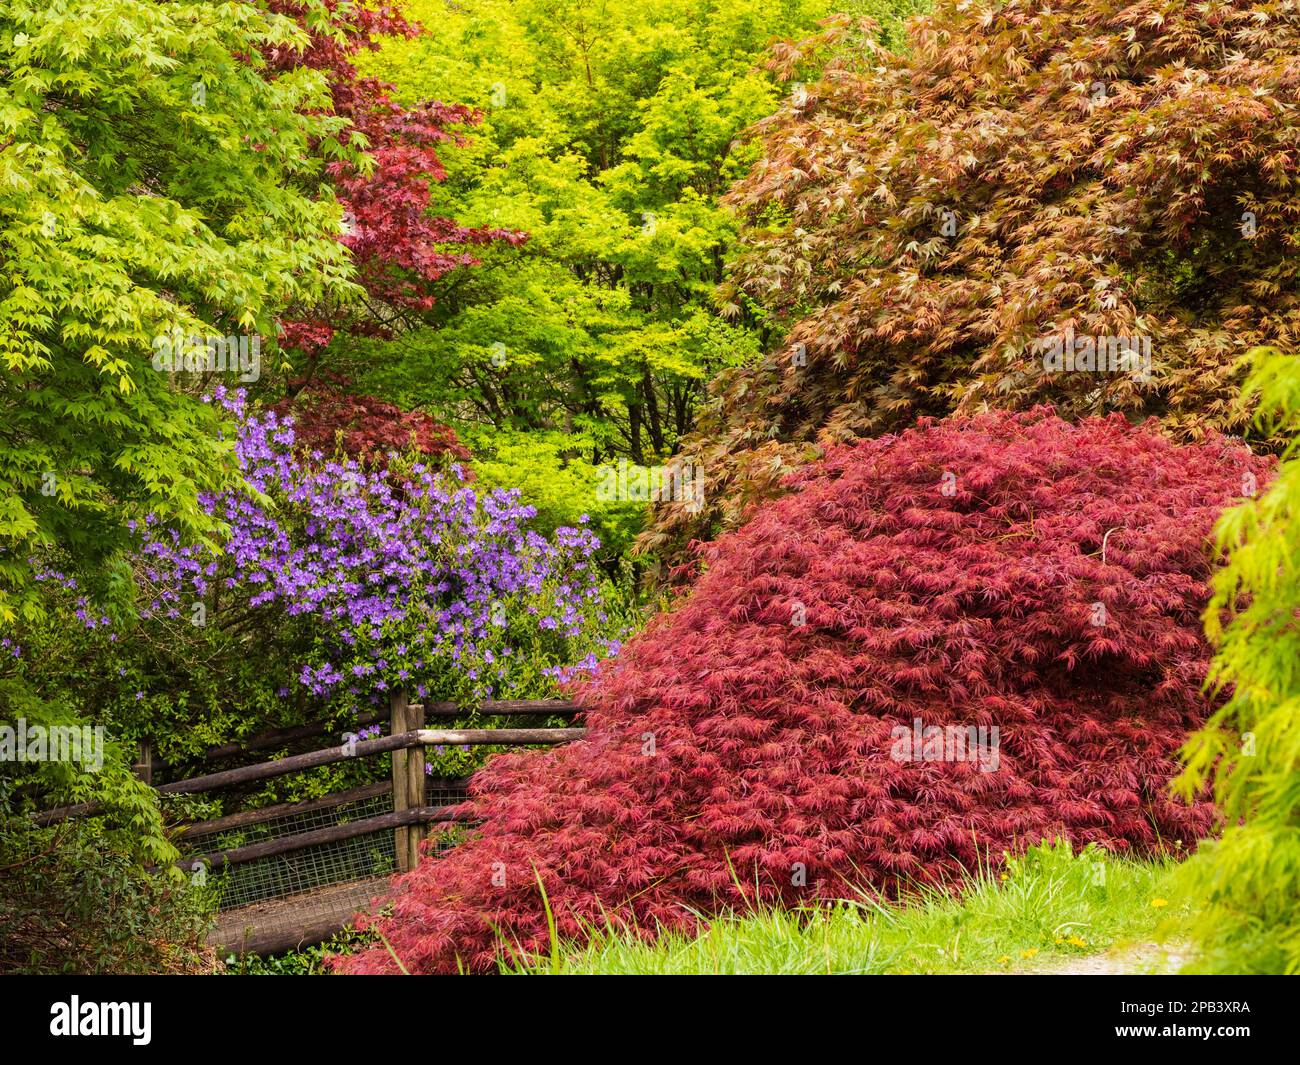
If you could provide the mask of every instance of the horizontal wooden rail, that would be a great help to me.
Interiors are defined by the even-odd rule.
[[[361,714],[352,720],[331,724],[322,723],[277,729],[207,749],[200,757],[205,760],[212,760],[270,748],[348,728],[360,728],[390,719],[387,710]],[[571,716],[581,711],[576,703],[563,700],[488,700],[479,704],[467,705],[451,701],[438,701],[422,704],[413,704],[413,708],[422,705],[426,716],[451,717],[465,717],[475,714],[486,716]]]
[[[286,853],[409,825],[443,822],[468,822],[456,815],[457,806],[422,806],[389,813],[223,851],[191,856],[178,860],[175,865],[192,871],[198,862],[213,869]]]
[[[425,745],[550,745],[570,742],[584,736],[586,729],[536,729],[417,730],[325,749],[175,782],[158,788],[164,794],[189,794],[263,780],[325,765]]]
[[[189,825],[175,837],[182,840],[244,828],[280,818],[299,815],[390,794],[392,789],[391,780],[384,780],[343,791],[331,793],[314,800],[283,803],[244,811]],[[441,790],[464,789],[470,777],[426,777],[427,786]]]
[[[220,758],[236,756],[243,753],[276,747],[299,740],[308,739],[329,733],[362,728],[388,719],[388,712],[374,712],[358,715],[352,720],[335,724],[319,723],[277,729],[207,749],[199,758],[203,760],[215,760]]]
[[[424,729],[331,747],[320,750],[174,782],[157,788],[163,794],[190,794],[255,782],[356,758],[367,757],[418,746],[447,745],[557,745],[580,739],[587,733],[583,728],[525,728],[519,729],[432,730]],[[37,824],[48,825],[73,817],[94,815],[102,808],[98,804],[87,803],[46,811],[36,816]]]
[[[33,821],[39,826],[45,827],[68,819],[92,816],[102,812],[102,804],[95,802],[90,802],[55,808],[33,814]]]
[[[539,715],[567,716],[581,712],[581,708],[574,702],[562,700],[491,700],[469,706],[449,701],[422,703],[426,716],[467,716],[473,713],[489,716]]]
[[[343,791],[332,793],[315,800],[283,803],[247,810],[192,824],[186,827],[177,835],[176,839],[185,840],[200,836],[232,831],[264,823],[280,817],[306,814],[354,802],[386,795],[391,792],[391,781],[384,780]]]
[[[547,746],[567,743],[583,738],[588,730],[584,728],[557,728],[500,728],[455,730],[429,729],[418,729],[418,743],[428,746],[444,745],[449,746],[493,745],[538,745]]]
[[[413,732],[336,746],[316,751],[174,782],[157,788],[158,792],[166,794],[188,794],[267,779],[354,758],[384,753],[416,745],[421,741]],[[76,806],[46,811],[35,818],[38,824],[46,825],[71,817],[88,816],[100,810],[99,804],[80,804]]]

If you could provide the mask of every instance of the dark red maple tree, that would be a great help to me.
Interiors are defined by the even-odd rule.
[[[336,197],[345,209],[345,230],[339,238],[351,251],[367,299],[363,313],[351,308],[299,308],[282,320],[281,344],[315,356],[339,330],[383,335],[401,315],[427,310],[434,302],[433,284],[452,270],[477,262],[472,247],[498,241],[521,244],[527,237],[518,231],[463,226],[454,220],[431,213],[430,182],[442,182],[447,177],[437,149],[460,138],[457,130],[479,121],[473,108],[430,101],[407,107],[391,98],[392,86],[378,79],[360,76],[353,61],[360,50],[376,49],[384,36],[415,36],[420,30],[390,4],[336,0],[264,0],[268,10],[295,18],[311,36],[306,50],[272,49],[267,57],[272,70],[305,67],[323,72],[329,84],[335,114],[347,118],[352,126],[340,138],[363,135],[374,167],[365,173],[352,161],[337,161],[328,165]],[[321,7],[330,14],[326,25],[318,17]]]
[[[367,463],[383,462],[389,454],[416,451],[427,457],[453,462],[468,461],[470,453],[450,427],[438,422],[423,411],[405,411],[394,404],[375,397],[354,392],[345,378],[330,374],[327,379],[318,378],[304,386],[295,382],[294,395],[272,406],[277,413],[293,416],[295,442],[305,450],[332,456],[337,448],[349,456]],[[471,471],[463,470],[461,475],[472,480]]]
[[[762,507],[745,526],[707,548],[705,573],[676,609],[658,618],[580,691],[588,738],[554,752],[499,756],[475,777],[466,813],[483,822],[475,837],[393,882],[392,914],[376,921],[390,945],[334,961],[349,972],[420,971],[492,970],[506,940],[515,951],[546,951],[550,938],[541,882],[560,938],[580,941],[592,926],[691,930],[698,914],[899,891],[910,884],[951,884],[959,873],[1051,836],[1122,852],[1149,852],[1188,843],[1211,830],[1215,814],[1208,799],[1187,806],[1167,794],[1179,745],[1210,709],[1200,687],[1210,655],[1199,624],[1212,563],[1207,536],[1220,509],[1268,475],[1271,463],[1218,436],[1184,447],[1116,415],[1069,425],[1046,409],[955,418],[842,448],[796,477],[793,493]],[[897,758],[896,729],[911,733],[918,719],[926,727],[998,727],[998,762]]]

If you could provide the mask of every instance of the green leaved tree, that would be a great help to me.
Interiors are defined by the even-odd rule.
[[[1276,477],[1260,496],[1248,475],[1241,489],[1250,499],[1225,514],[1218,526],[1218,546],[1228,552],[1228,562],[1215,579],[1214,596],[1206,612],[1207,632],[1219,648],[1211,681],[1232,696],[1186,747],[1187,769],[1177,783],[1188,796],[1210,781],[1227,823],[1221,839],[1204,843],[1183,870],[1189,893],[1199,902],[1192,967],[1199,971],[1272,974],[1300,972],[1300,624],[1300,366],[1294,357],[1270,348],[1254,349],[1242,399],[1258,401],[1257,416],[1264,430],[1291,438]]]
[[[753,306],[725,315],[713,297],[736,245],[738,222],[721,198],[759,155],[741,133],[774,110],[787,90],[762,65],[773,40],[804,35],[837,5],[820,0],[472,0],[450,7],[439,0],[408,0],[403,9],[426,30],[419,38],[391,40],[364,65],[395,85],[403,101],[428,97],[472,105],[484,115],[463,143],[442,153],[449,177],[435,191],[439,210],[468,224],[525,231],[526,244],[483,249],[482,266],[449,277],[427,319],[391,341],[334,352],[360,386],[405,406],[425,407],[472,442],[484,478],[540,488],[529,500],[569,522],[585,511],[595,514],[602,538],[625,541],[627,506],[607,507],[596,500],[593,467],[622,459],[655,467],[677,453],[710,379],[723,369],[753,363],[773,338],[773,326]],[[897,40],[902,18],[925,0],[850,0],[849,6],[877,18]]]
[[[200,395],[217,381],[255,378],[286,306],[351,295],[351,265],[338,238],[341,210],[324,182],[329,161],[360,156],[344,120],[333,115],[323,74],[302,68],[269,73],[268,62],[307,45],[299,22],[250,3],[154,2],[147,0],[0,0],[0,647],[8,667],[0,678],[0,725],[11,748],[17,734],[104,721],[103,709],[85,689],[68,698],[29,686],[21,668],[28,635],[55,617],[44,580],[73,588],[98,602],[129,606],[131,523],[151,513],[192,541],[218,546],[223,530],[200,506],[201,496],[240,483],[230,429]],[[13,748],[0,761],[0,923],[8,931],[0,971],[151,971],[202,968],[203,901],[184,886],[154,792],[130,772],[135,752],[108,734],[95,765],[82,760],[21,759]],[[37,802],[97,802],[106,816],[93,822],[40,827],[26,815]],[[334,16],[327,0],[305,0],[301,23],[330,33]]]
[[[233,483],[232,445],[213,410],[196,398],[203,379],[154,369],[164,338],[243,337],[249,350],[274,341],[276,315],[289,303],[349,292],[347,255],[337,240],[340,209],[320,188],[325,162],[349,150],[337,137],[344,121],[332,115],[321,73],[298,69],[267,77],[265,55],[303,47],[307,37],[294,21],[251,4],[157,3],[134,0],[1,0],[0,5],[0,443],[0,627],[41,614],[34,578],[43,566],[78,575],[102,593],[127,584],[120,565],[129,520],[151,511],[190,537],[215,543],[220,530],[198,505],[199,494]],[[329,25],[325,0],[309,0],[307,17]]]

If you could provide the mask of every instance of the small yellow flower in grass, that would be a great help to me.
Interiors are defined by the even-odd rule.
[[[1007,964],[1011,961],[1011,957],[1008,955],[1002,955],[997,959],[997,963],[1001,965]]]
[[[1056,945],[1063,945],[1066,941],[1064,937],[1059,936],[1055,938],[1054,943]]]
[[[1154,898],[1150,904],[1155,908],[1162,908],[1168,905],[1168,900],[1161,898]]]
[[[1072,935],[1066,940],[1070,945],[1081,948],[1087,946],[1087,941],[1077,935]]]
[[[1003,871],[1000,875],[1000,880],[1005,882],[1008,878],[1009,874]]]
[[[1023,959],[1031,959],[1039,952],[1039,948],[1030,948],[1020,952],[1020,957]]]

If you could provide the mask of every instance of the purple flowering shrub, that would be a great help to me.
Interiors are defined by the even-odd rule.
[[[181,760],[208,745],[295,721],[314,719],[387,703],[389,692],[402,686],[419,700],[557,696],[560,683],[618,649],[617,633],[623,620],[593,559],[599,542],[586,527],[560,528],[549,539],[527,528],[534,511],[509,490],[477,491],[463,481],[458,467],[436,468],[414,457],[390,456],[386,468],[370,468],[344,456],[330,459],[295,448],[292,421],[271,411],[250,411],[241,392],[217,392],[215,398],[238,427],[234,450],[248,490],[200,496],[201,506],[228,528],[220,553],[182,541],[179,533],[149,516],[132,528],[140,543],[133,567],[139,598],[139,618],[118,622],[81,597],[70,602],[82,634],[78,660],[113,665],[91,670],[117,722],[142,738],[160,736]],[[432,752],[440,773],[469,769],[468,754]],[[58,640],[43,640],[64,678],[78,672]]]
[[[323,461],[318,451],[307,464],[295,457],[292,421],[270,412],[248,413],[241,393],[217,396],[239,420],[237,459],[251,492],[201,497],[202,505],[230,527],[223,556],[180,544],[177,534],[144,521],[141,575],[148,590],[144,617],[256,612],[278,625],[310,633],[310,642],[283,677],[282,691],[297,684],[318,701],[340,696],[377,703],[393,688],[404,687],[420,698],[483,698],[552,686],[546,680],[589,668],[619,645],[601,635],[610,622],[593,556],[600,544],[587,528],[559,528],[550,541],[525,526],[535,512],[509,490],[477,491],[462,481],[459,466],[440,471],[421,462],[391,458],[386,469],[369,469],[346,457]]]

